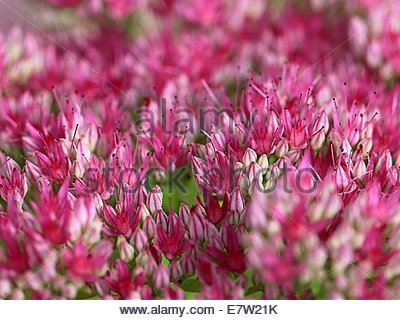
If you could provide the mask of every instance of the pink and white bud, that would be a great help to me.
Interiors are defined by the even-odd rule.
[[[76,297],[78,290],[76,286],[72,284],[63,284],[65,285],[61,288],[62,296],[67,299],[73,299]]]
[[[70,217],[68,227],[70,234],[70,239],[74,242],[80,240],[86,236],[90,236],[91,239],[90,243],[94,243],[98,241],[100,234],[99,225],[96,221],[97,216],[95,207],[91,197],[79,197],[75,202],[73,211]]]
[[[276,147],[275,154],[276,152],[277,157],[282,157],[286,155],[288,153],[289,149],[289,145],[286,140],[283,140],[283,139],[279,141]]]
[[[154,217],[155,224],[162,227],[164,231],[167,231],[168,227],[168,217],[164,211],[162,210],[157,210]]]
[[[363,157],[367,157],[372,149],[373,145],[373,143],[372,139],[368,138],[361,140],[359,145],[362,145],[363,147]]]
[[[152,214],[153,214],[158,210],[162,210],[162,206],[163,194],[161,188],[157,185],[151,189],[148,197],[147,206]]]
[[[399,171],[396,167],[392,166],[389,170],[388,173],[391,184],[395,186],[399,184]]]
[[[376,167],[376,171],[379,172],[386,172],[392,166],[393,162],[393,160],[391,154],[389,150],[385,150],[383,154],[379,157],[378,162]]]
[[[348,138],[349,142],[352,146],[356,146],[358,142],[360,139],[360,131],[356,128],[355,128],[349,133]]]
[[[31,271],[27,271],[24,275],[24,280],[29,287],[37,291],[38,291],[42,290],[43,286],[43,285],[42,281],[38,275]]]
[[[249,205],[247,205],[245,210],[246,214],[245,216],[246,224],[250,226],[256,230],[260,230],[264,229],[267,225],[267,220],[266,213],[267,207],[266,198],[264,193],[260,192],[260,190],[255,190],[253,197]]]
[[[364,20],[357,16],[353,16],[350,21],[350,33],[352,36],[351,41],[352,39],[352,44],[356,54],[359,55],[363,54],[368,43],[368,28]]]
[[[225,247],[220,235],[218,234],[214,235],[210,237],[208,237],[208,244],[210,247],[217,248],[219,250],[224,251],[225,249]]]
[[[367,49],[367,56],[366,56],[368,64],[372,67],[375,68],[379,67],[382,63],[383,59],[382,51],[380,43],[376,40],[375,40],[370,43],[370,44]]]
[[[269,164],[268,156],[266,154],[262,154],[258,161],[258,165],[264,170],[266,170],[268,168]]]
[[[140,217],[141,221],[143,221],[144,222],[147,217],[150,216],[150,212],[149,211],[145,205],[146,204],[141,203],[140,205],[139,203],[138,209],[138,213]]]
[[[215,155],[215,150],[214,146],[210,143],[206,143],[205,148],[205,152],[208,157],[213,158]],[[215,134],[214,136],[216,136]],[[220,136],[219,134],[218,136]],[[223,143],[222,145],[224,145]]]
[[[344,169],[339,165],[335,172],[335,179],[336,185],[339,191],[341,191],[345,190],[348,185],[350,184],[351,180],[348,176]]]
[[[134,207],[136,207],[142,204],[147,204],[148,194],[144,186],[142,184],[140,185],[139,185],[133,197],[133,203]]]
[[[294,163],[298,162],[302,154],[302,150],[300,149],[292,149],[286,154],[287,158],[289,158],[292,163]]]
[[[241,216],[240,215],[238,212],[229,212],[228,217],[227,215],[228,221],[230,224],[235,226],[239,224]]]
[[[239,162],[235,162],[234,167],[234,172],[240,172],[242,171],[244,167],[243,163]]]
[[[91,152],[92,152],[95,150],[98,140],[98,129],[96,125],[92,123],[89,123],[86,136],[87,144]]]
[[[134,248],[129,244],[124,236],[120,235],[117,239],[117,249],[119,253],[122,260],[126,262],[130,262],[133,259],[134,255]]]
[[[85,169],[82,163],[75,160],[72,165],[71,170],[72,174],[76,177],[80,179],[82,179],[83,178],[85,173]]]
[[[153,280],[155,287],[161,290],[162,289],[169,287],[170,279],[170,272],[167,267],[163,266],[165,265],[160,265],[154,272],[153,276]]]
[[[359,158],[355,163],[353,167],[353,176],[356,177],[361,177],[366,173],[367,169],[366,165],[363,159],[361,158]]]
[[[329,142],[330,140],[333,145],[335,151],[336,149],[336,156],[339,156],[340,154],[340,147],[342,143],[343,137],[341,133],[334,129],[330,131],[328,137],[329,135]]]
[[[185,227],[188,228],[191,218],[191,214],[190,209],[185,203],[181,203],[179,209],[179,217]]]
[[[235,188],[231,195],[230,202],[229,210],[233,212],[242,213],[244,206],[244,199],[242,194],[239,188]]]
[[[238,184],[241,190],[248,190],[250,185],[250,183],[247,175],[240,172],[238,180]]]
[[[203,216],[197,214],[193,214],[191,217],[189,224],[189,234],[190,238],[198,242],[203,242],[205,239],[204,225],[205,223]]]
[[[267,190],[262,183],[258,180],[254,179],[249,188],[249,191],[248,191],[251,197],[254,197],[257,193],[261,192],[265,192],[263,191]],[[272,180],[272,179],[273,178],[269,179]]]
[[[191,255],[187,254],[180,259],[180,264],[183,275],[190,276],[194,274],[195,272],[195,261],[193,257]]]
[[[177,261],[172,261],[169,266],[169,268],[172,282],[173,281],[178,281],[181,277],[183,273],[181,267]]]
[[[11,283],[9,280],[4,278],[5,279],[0,279],[0,296],[1,298],[5,298],[10,292],[12,290]]]
[[[340,148],[341,155],[342,154],[346,154],[350,156],[351,156],[353,149],[352,151],[352,147],[348,139],[346,138],[345,137],[342,141]]]
[[[325,135],[324,131],[321,130],[312,137],[310,145],[313,150],[319,150],[323,145],[326,138]]]
[[[275,163],[271,165],[268,170],[266,176],[267,179],[273,178],[274,179],[278,178],[280,175],[281,171],[277,164]]]
[[[157,227],[157,226],[154,220],[151,216],[147,216],[143,224],[143,229],[144,231],[147,235],[149,240],[153,239],[155,235]]]
[[[39,167],[35,164],[29,161],[26,161],[25,164],[25,171],[28,178],[30,180],[33,182],[36,181],[38,181],[41,175],[41,171]]]
[[[313,128],[313,132],[315,133],[321,130],[326,134],[328,133],[329,129],[329,119],[324,109],[318,116],[318,117],[315,122]]]
[[[131,243],[137,251],[141,252],[145,249],[147,248],[148,242],[148,236],[147,238],[146,232],[141,229],[136,229],[131,239]]]
[[[200,175],[204,174],[204,169],[206,166],[203,160],[197,157],[193,156],[192,159],[192,166],[194,174],[200,174]]]
[[[25,299],[25,295],[22,289],[18,289],[14,290],[8,298],[12,300],[23,300]]]
[[[243,156],[242,161],[245,167],[247,167],[249,166],[251,162],[256,162],[257,160],[257,154],[253,149],[249,148],[247,148]]]
[[[273,136],[276,130],[280,125],[280,120],[277,115],[276,112],[271,112],[269,115],[267,122],[267,132],[269,136]]]
[[[262,181],[262,170],[260,166],[255,162],[251,162],[248,168],[247,173],[248,178],[250,183],[252,183],[254,179],[261,183]]]
[[[71,149],[72,145],[72,141],[64,138],[60,138],[59,141],[61,149],[67,157]]]

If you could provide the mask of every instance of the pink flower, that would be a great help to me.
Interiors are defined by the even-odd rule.
[[[245,262],[245,255],[241,247],[240,248],[238,237],[234,229],[229,225],[224,225],[221,231],[222,235],[221,236],[225,243],[224,244],[226,249],[223,251],[217,248],[209,246],[205,248],[207,253],[214,259],[218,262],[221,268],[229,272],[237,272],[241,273],[245,271],[246,267]]]
[[[130,237],[138,226],[140,219],[140,211],[132,206],[133,202],[130,202],[129,199],[132,198],[132,194],[127,194],[125,197],[124,202],[119,202],[117,206],[116,210],[106,204],[104,204],[102,213],[101,214],[105,221],[103,230],[110,235],[124,235]]]
[[[168,218],[167,229],[165,230],[160,226],[157,227],[156,240],[156,245],[164,254],[169,260],[175,259],[177,257],[183,254],[186,250],[188,246],[188,242],[185,238],[185,231],[180,221],[174,212],[171,212]]]
[[[60,188],[57,194],[53,195],[50,189],[43,189],[39,197],[41,205],[33,204],[33,207],[37,213],[37,218],[44,236],[47,239],[51,242],[58,245],[62,244],[68,241],[70,237],[69,225],[71,217],[71,205],[68,200],[69,179],[66,179]]]
[[[121,299],[128,299],[134,291],[139,290],[144,285],[145,281],[145,276],[144,271],[137,268],[134,273],[134,277],[132,280],[131,274],[126,264],[121,260],[117,260],[115,263],[115,268],[111,269],[109,275],[105,277],[105,281],[107,285],[111,290],[119,295]]]
[[[112,244],[107,240],[103,240],[94,247],[89,250],[87,250],[82,242],[77,243],[73,248],[69,248],[64,251],[63,260],[70,276],[75,279],[92,282],[96,281],[101,276],[105,273],[107,266],[107,260],[110,256],[112,252]]]

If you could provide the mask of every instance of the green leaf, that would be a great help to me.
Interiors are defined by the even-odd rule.
[[[181,289],[187,292],[200,292],[201,290],[201,284],[198,279],[189,278],[185,280],[184,280],[182,284],[181,285]]]
[[[165,256],[163,253],[162,258],[162,264],[167,267],[169,266],[170,262]]]
[[[310,285],[310,288],[314,297],[317,299],[324,299],[325,297],[325,292],[323,284],[320,280],[313,280]]]

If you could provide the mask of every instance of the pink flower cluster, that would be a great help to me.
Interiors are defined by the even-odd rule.
[[[17,26],[0,36],[0,182],[0,298],[8,299],[400,299],[400,139],[399,92],[400,32],[395,1],[336,1],[192,0],[188,1],[114,0],[47,0],[33,29]]]

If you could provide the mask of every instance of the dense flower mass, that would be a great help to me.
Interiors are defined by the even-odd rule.
[[[400,1],[355,0],[351,1],[182,0],[48,0],[26,6],[39,6],[38,16],[26,17],[26,24],[11,27],[0,34],[0,256],[0,298],[8,299],[400,299],[400,98]],[[11,10],[11,1],[0,10]]]

